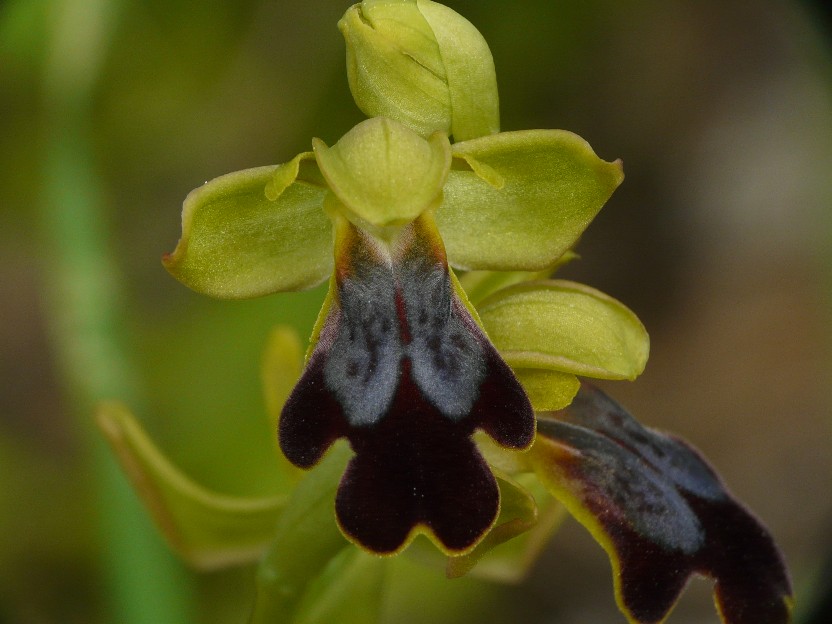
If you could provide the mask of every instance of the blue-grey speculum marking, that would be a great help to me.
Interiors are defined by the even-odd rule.
[[[379,421],[387,411],[396,393],[405,360],[409,360],[412,379],[428,401],[453,422],[460,421],[469,413],[478,395],[486,370],[482,348],[461,316],[468,314],[454,298],[448,269],[428,256],[406,250],[398,261],[391,264],[369,260],[366,256],[354,264],[355,272],[338,284],[339,317],[337,334],[324,369],[324,383],[341,403],[348,421],[352,426],[369,426]]]

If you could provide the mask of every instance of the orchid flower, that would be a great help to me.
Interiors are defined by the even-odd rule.
[[[427,0],[375,0],[351,7],[339,24],[347,42],[349,82],[358,104],[369,116],[330,147],[321,141],[284,164],[240,171],[207,182],[184,200],[181,241],[163,261],[170,274],[195,291],[220,298],[237,299],[310,288],[328,280],[329,287],[301,369],[296,338],[279,329],[267,356],[264,379],[284,461],[275,467],[298,477],[297,469],[311,470],[295,489],[261,501],[225,497],[202,489],[170,464],[121,405],[107,404],[100,412],[100,423],[173,547],[196,566],[211,568],[263,558],[254,621],[304,621],[325,584],[311,582],[320,574],[344,584],[367,576],[380,559],[361,559],[361,551],[379,555],[424,551],[423,534],[445,560],[449,577],[488,569],[493,547],[508,542],[517,545],[496,575],[519,578],[556,524],[556,500],[592,533],[611,559],[617,603],[630,623],[662,622],[693,573],[713,577],[719,614],[729,624],[788,623],[792,592],[783,562],[768,532],[730,494],[698,452],[684,442],[641,426],[616,403],[578,377],[634,380],[646,366],[649,336],[635,314],[619,302],[587,286],[548,277],[573,255],[572,246],[623,179],[621,163],[601,161],[583,139],[560,129],[498,132],[496,80],[489,50],[477,30],[452,10]]]

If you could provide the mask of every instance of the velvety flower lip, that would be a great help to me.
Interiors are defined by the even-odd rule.
[[[440,131],[425,138],[395,120],[378,117],[361,122],[331,147],[313,140],[314,152],[303,152],[285,164],[221,176],[189,194],[183,208],[183,237],[163,263],[175,277],[198,292],[233,299],[314,286],[330,275],[332,284],[312,337],[306,373],[280,419],[280,446],[295,466],[313,467],[333,441],[344,436],[365,450],[348,471],[336,505],[344,533],[374,551],[394,551],[407,544],[414,529],[431,533],[445,551],[459,553],[474,547],[499,515],[498,486],[469,439],[474,430],[484,430],[505,447],[526,448],[535,429],[531,408],[556,409],[568,404],[578,387],[576,374],[631,379],[640,373],[646,361],[648,340],[643,325],[623,305],[593,290],[570,284],[540,283],[520,293],[492,293],[480,319],[449,268],[548,271],[566,253],[623,178],[620,162],[604,162],[582,138],[566,131],[542,130],[501,133],[451,144]],[[359,436],[363,426],[385,428],[398,421],[388,413],[407,407],[415,420],[420,418],[413,402],[420,404],[426,422],[454,423],[454,433],[415,429],[412,440],[420,457],[418,474],[397,467],[384,472],[407,483],[428,479],[427,457],[435,456],[448,438],[461,460],[441,485],[435,478],[433,500],[384,514],[397,537],[378,544],[348,520],[352,492],[370,499],[367,463],[372,453],[385,458],[384,436]],[[437,527],[441,499],[444,506],[470,510],[465,541]],[[516,376],[501,358],[486,331],[523,359]],[[546,341],[528,342],[529,328],[517,319],[534,319]],[[422,315],[442,324],[441,331],[418,325]],[[455,478],[459,501],[450,506],[448,490]],[[416,241],[408,255],[393,244]],[[471,483],[480,483],[480,500],[475,500]],[[569,335],[571,340],[558,344],[552,336]],[[402,393],[419,398],[403,404]],[[445,420],[430,419],[436,409]],[[364,343],[351,343],[350,333]],[[351,331],[337,332],[339,323]],[[438,353],[438,364],[427,354]]]
[[[389,244],[358,229],[344,219],[337,221],[334,295],[305,371],[285,405],[279,424],[279,440],[284,454],[296,465],[307,468],[317,463],[336,438],[347,437],[355,453],[341,481],[336,500],[337,519],[346,536],[375,553],[388,554],[400,551],[418,531],[433,536],[445,551],[459,553],[470,550],[495,522],[500,504],[497,482],[470,436],[480,428],[505,448],[522,449],[531,446],[536,422],[529,401],[510,369],[501,359],[454,290],[442,244],[429,213],[425,213]]]
[[[176,277],[198,292],[233,299],[311,287],[330,276],[330,288],[312,337],[305,371],[279,418],[280,446],[291,463],[306,469],[317,464],[333,441],[346,436],[357,455],[347,470],[335,504],[343,534],[373,552],[398,552],[417,532],[427,533],[444,552],[459,554],[473,549],[498,519],[501,489],[518,492],[511,480],[495,478],[469,436],[480,429],[505,448],[526,449],[534,439],[534,409],[566,406],[577,390],[577,374],[631,379],[643,370],[649,341],[642,325],[623,305],[593,290],[543,281],[520,293],[491,293],[481,320],[451,269],[549,270],[564,255],[622,179],[620,163],[600,160],[584,140],[569,132],[544,130],[501,133],[451,144],[439,131],[424,138],[398,121],[381,117],[362,121],[331,147],[320,141],[285,164],[221,176],[189,194],[184,206],[182,239],[163,264]],[[522,316],[573,338],[565,345],[522,340],[529,328],[515,321]],[[494,335],[524,357],[516,377],[485,332]],[[532,504],[519,502],[520,525],[529,526]],[[491,544],[517,534],[506,528]],[[568,313],[580,309],[579,327]],[[530,501],[529,493],[512,499]]]
[[[585,383],[570,406],[559,412],[539,415],[538,437],[530,459],[537,473],[575,517],[585,525],[606,550],[613,566],[617,601],[631,622],[643,624],[663,622],[693,573],[715,579],[715,600],[723,621],[729,624],[785,624],[790,621],[792,589],[783,560],[768,531],[733,497],[701,455],[683,440],[643,427],[619,405],[596,388]]]

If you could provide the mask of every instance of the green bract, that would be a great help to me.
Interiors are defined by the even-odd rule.
[[[214,493],[195,483],[173,466],[155,445],[125,407],[117,403],[104,403],[98,409],[98,422],[129,476],[141,494],[144,502],[172,548],[186,561],[198,569],[216,569],[250,562],[256,559],[273,539],[275,522],[285,508],[287,497],[280,495],[269,498],[241,498]]]
[[[424,136],[439,130],[459,141],[499,132],[499,112],[496,77],[491,53],[481,34],[464,18],[449,8],[429,0],[366,0],[349,9],[338,24],[346,40],[348,80],[356,103],[367,116],[387,116],[402,122]]]

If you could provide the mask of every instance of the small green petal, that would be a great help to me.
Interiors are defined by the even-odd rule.
[[[265,196],[271,201],[276,201],[287,188],[299,180],[310,183],[315,186],[322,187],[326,186],[325,181],[317,167],[313,152],[301,152],[290,161],[277,166],[274,171],[272,178],[265,187]]]
[[[438,205],[450,165],[450,146],[447,136],[437,132],[426,140],[402,124],[385,118],[378,117],[364,121],[353,128],[331,148],[318,139],[312,141],[318,164],[330,187],[340,203],[339,208],[359,227],[366,229],[399,226],[409,223],[426,210]]]
[[[292,624],[319,624],[327,622],[338,622],[338,624],[365,624],[378,621],[382,605],[384,576],[386,565],[385,560],[367,553],[351,546],[346,546],[336,557],[332,559],[321,574],[310,583],[296,611]]]
[[[554,370],[547,370],[539,368],[515,368],[514,372],[527,394],[536,412],[559,410],[569,405],[580,388],[580,382],[575,375]]]
[[[255,499],[226,496],[209,491],[195,483],[173,466],[155,445],[126,408],[119,403],[104,403],[99,406],[97,414],[98,424],[125,471],[169,544],[187,563],[199,569],[208,570],[253,562],[261,555],[273,538],[275,525],[286,503],[285,497]]]
[[[330,311],[337,298],[337,285],[335,275],[332,275],[328,285],[328,289],[314,325],[304,357],[304,364],[308,361],[316,346],[319,340],[321,332],[330,313]],[[336,219],[336,229],[338,226],[338,219]]]
[[[332,271],[332,226],[322,209],[326,188],[306,180],[300,174],[311,164],[301,165],[301,160],[310,158],[308,154],[302,154],[284,165],[263,167],[230,173],[215,179],[192,191],[185,200],[182,215],[182,236],[174,252],[162,258],[164,265],[173,276],[195,291],[221,298],[238,299],[285,291],[307,289],[323,281]]]
[[[568,250],[552,265],[540,271],[468,271],[459,276],[459,281],[469,300],[473,305],[477,305],[487,297],[501,289],[524,282],[544,280],[551,277],[559,268],[580,257],[575,252]]]
[[[497,292],[481,303],[478,309],[487,333],[506,361],[514,368],[536,368],[606,379],[634,379],[643,371],[649,352],[649,339],[646,331],[634,313],[616,300],[587,286],[560,280],[552,280],[520,284]]]
[[[474,303],[469,297],[466,289],[464,288],[460,278],[455,273],[452,268],[449,267],[449,273],[454,290],[460,300],[471,315],[473,319],[480,328],[484,330],[484,328]]]
[[[445,186],[443,203],[437,211],[436,219],[445,243],[449,261],[454,267],[469,270],[483,269],[536,271],[551,266],[571,247],[623,179],[620,161],[609,163],[598,158],[587,143],[575,134],[560,130],[531,130],[503,133],[454,144],[452,150],[455,158]]]
[[[499,106],[496,76],[492,55],[484,38],[470,22],[448,7],[430,0],[416,0],[420,11],[431,27],[439,47],[448,85],[452,118],[451,133],[456,141],[463,141],[499,132]]]

